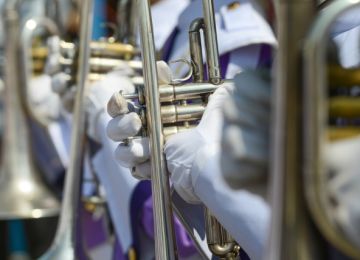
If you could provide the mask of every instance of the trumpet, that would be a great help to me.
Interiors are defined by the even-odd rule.
[[[272,192],[273,212],[267,259],[275,260],[288,259],[326,259],[324,253],[328,249],[324,243],[324,238],[340,251],[353,259],[360,259],[360,250],[353,245],[332,222],[329,213],[325,209],[324,203],[327,199],[324,194],[325,182],[324,174],[325,170],[323,148],[327,142],[356,134],[356,129],[350,127],[343,129],[329,125],[327,120],[331,117],[343,116],[347,117],[357,113],[356,108],[346,101],[340,100],[336,97],[329,97],[329,89],[341,86],[348,86],[356,82],[355,69],[344,69],[335,64],[328,64],[326,60],[326,53],[328,49],[329,29],[337,17],[347,9],[359,6],[360,2],[356,0],[340,0],[329,3],[324,11],[315,20],[317,8],[317,1],[291,1],[283,0],[277,2],[278,19],[279,51],[277,67],[277,81],[275,85],[275,93],[277,101],[275,107],[274,140],[272,164],[271,170],[273,179],[271,185]]]
[[[172,222],[172,212],[169,183],[163,151],[163,142],[168,136],[195,126],[205,110],[207,96],[224,83],[220,71],[216,33],[214,10],[212,1],[204,0],[203,4],[204,18],[195,20],[190,26],[190,48],[192,60],[192,69],[195,83],[183,84],[175,82],[167,86],[158,87],[157,74],[155,60],[155,52],[151,18],[148,0],[138,0],[138,8],[140,12],[140,30],[144,75],[145,89],[138,88],[137,93],[124,95],[124,98],[132,99],[136,98],[139,104],[146,107],[146,113],[140,109],[140,114],[143,124],[143,130],[142,135],[148,135],[150,140],[151,156],[151,175],[153,195],[155,230],[155,249],[157,259],[176,259],[176,251],[174,242]],[[206,229],[209,248],[213,254],[223,259],[237,259],[240,248],[218,221],[207,210],[205,214]],[[207,53],[208,76],[209,80],[205,83],[204,76],[200,30],[204,31]],[[193,103],[187,103],[191,99]]]
[[[5,111],[5,117],[3,143],[3,150],[0,187],[0,219],[33,218],[37,218],[58,215],[60,205],[58,201],[45,185],[41,181],[41,176],[34,164],[31,154],[29,131],[26,114],[24,90],[21,84],[21,80],[15,72],[21,71],[21,60],[19,47],[21,40],[20,36],[21,32],[19,12],[21,1],[13,0],[6,3],[3,14],[5,25],[5,58],[6,62],[5,71],[5,89],[4,93]]]

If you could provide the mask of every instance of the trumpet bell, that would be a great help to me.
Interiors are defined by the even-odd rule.
[[[0,220],[8,219],[29,218],[37,218],[54,216],[58,214],[60,205],[58,201],[40,181],[37,177],[38,173],[33,173],[31,169],[20,165],[19,169],[22,173],[26,173],[26,177],[14,175],[9,178],[6,176],[0,179]]]

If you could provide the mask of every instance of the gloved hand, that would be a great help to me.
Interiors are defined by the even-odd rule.
[[[231,85],[221,87],[211,96],[206,110],[199,125],[194,129],[172,136],[165,145],[165,151],[168,168],[171,174],[171,180],[174,187],[180,195],[187,201],[191,203],[197,203],[199,201],[193,190],[191,179],[191,169],[198,150],[205,145],[215,143],[219,144],[220,142],[222,119],[222,108],[226,99],[233,92],[233,85]],[[148,138],[137,138],[129,141],[129,144],[125,145],[122,142],[115,151],[115,155],[119,163],[124,167],[133,168],[132,173],[134,177],[141,179],[150,179],[149,150],[149,142]],[[108,136],[115,141],[122,141],[127,138],[135,136],[139,131],[141,127],[141,122],[139,116],[133,112],[129,112],[127,102],[117,93],[109,101],[108,108],[112,106],[117,113],[109,113],[114,117],[110,122],[108,126]],[[159,61],[158,66],[159,84],[169,84],[172,78],[171,71],[165,63]]]
[[[85,107],[87,118],[88,125],[87,130],[87,135],[95,141],[99,142],[101,141],[98,133],[100,133],[98,127],[100,127],[98,124],[99,119],[102,114],[106,114],[106,109],[107,103],[114,92],[119,93],[120,90],[123,93],[135,93],[135,87],[131,81],[129,77],[123,75],[122,71],[118,70],[112,72],[108,74],[101,80],[91,85],[87,90],[85,101]]]
[[[113,140],[120,143],[115,151],[115,157],[121,166],[132,169],[132,175],[138,179],[150,179],[151,176],[149,158],[149,139],[146,137],[141,137],[131,138],[138,134],[142,126],[141,120],[137,113],[134,112],[136,105],[132,102],[125,100],[123,96],[118,92],[115,92],[108,103],[108,113],[113,118],[109,123],[107,127],[107,135]],[[171,81],[171,71],[165,62],[158,62],[157,64],[159,84],[169,84]],[[126,144],[123,141],[130,138]]]
[[[56,94],[52,92],[51,87],[51,81],[50,76],[46,75],[40,75],[42,76],[35,77],[31,79],[29,88],[29,99],[34,110],[39,116],[45,119],[45,121],[51,121],[56,120],[60,117],[61,111],[61,103],[59,98]]]
[[[200,201],[194,190],[194,186],[199,174],[206,174],[208,173],[196,170],[194,171],[193,166],[199,163],[198,160],[206,160],[206,158],[199,155],[202,149],[207,149],[206,147],[214,146],[219,147],[220,145],[223,120],[223,114],[222,110],[230,96],[233,95],[234,87],[231,83],[220,87],[211,95],[204,114],[198,126],[195,128],[185,132],[177,134],[169,138],[169,139],[165,146],[165,151],[168,168],[171,174],[171,180],[175,189],[183,199],[190,203],[199,203]]]
[[[360,152],[360,137],[356,137],[327,144],[325,150],[325,161],[329,175],[328,186],[329,204],[331,215],[344,233],[354,244],[360,247],[360,207],[359,203],[360,191],[360,168],[358,156]]]
[[[270,111],[271,88],[269,74],[264,71],[244,71],[234,78],[236,89],[232,98],[227,101],[224,107],[224,122],[222,138],[221,168],[224,178],[231,187],[238,189],[244,187],[249,188],[255,184],[254,188],[258,189],[257,185],[266,181],[268,165],[269,145]]]

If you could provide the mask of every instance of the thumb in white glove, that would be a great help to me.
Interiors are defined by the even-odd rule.
[[[106,107],[109,100],[113,93],[119,93],[120,91],[124,93],[135,93],[135,87],[132,83],[130,78],[122,75],[121,71],[114,71],[105,76],[104,79],[94,83],[87,89],[88,93],[86,93],[85,106],[87,117],[88,124],[87,133],[89,137],[98,142],[101,142],[98,127],[99,117],[106,114]]]

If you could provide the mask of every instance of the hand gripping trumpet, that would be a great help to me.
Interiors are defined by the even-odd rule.
[[[271,232],[266,258],[272,260],[303,259],[328,259],[327,253],[329,246],[324,243],[324,238],[333,246],[352,259],[360,259],[360,250],[349,241],[335,225],[326,209],[326,188],[325,146],[334,140],[358,134],[358,130],[354,126],[339,127],[329,124],[332,118],[342,117],[347,118],[357,115],[357,105],[353,106],[351,99],[328,95],[332,89],[357,84],[357,69],[345,69],[334,63],[328,64],[326,54],[329,49],[330,27],[341,13],[360,4],[359,0],[340,0],[331,2],[318,16],[313,24],[317,9],[317,1],[299,1],[277,0],[278,22],[279,52],[276,67],[277,81],[274,86],[276,99],[275,106],[274,140],[272,166],[272,192],[273,196]]]
[[[150,140],[151,158],[151,175],[153,195],[155,230],[155,239],[156,259],[176,259],[176,253],[174,241],[172,222],[172,211],[168,175],[163,150],[163,143],[166,136],[194,127],[204,112],[206,105],[206,97],[210,94],[224,82],[221,78],[217,43],[214,11],[212,1],[207,0],[203,1],[204,18],[195,20],[191,25],[190,34],[190,42],[192,57],[192,68],[195,83],[183,84],[175,82],[166,86],[158,87],[153,34],[150,10],[148,0],[137,0],[140,19],[140,30],[145,88],[137,87],[137,93],[123,95],[128,99],[137,99],[142,108],[139,113],[143,119],[143,135],[148,135]],[[226,231],[208,211],[206,211],[206,225],[208,244],[213,254],[223,259],[236,259],[240,248]],[[203,65],[200,30],[204,31],[207,52],[208,80],[205,81]]]
[[[20,12],[19,12],[21,1],[15,0],[11,0],[6,2],[3,12],[5,35],[5,58],[6,62],[5,71],[5,84],[4,95],[5,109],[3,143],[3,148],[0,184],[0,219],[33,218],[37,218],[57,215],[60,207],[58,200],[52,195],[48,189],[41,181],[41,176],[34,164],[30,144],[29,129],[24,105],[26,97],[24,96],[21,79],[17,73],[21,68],[21,60],[19,47],[21,41]]]

